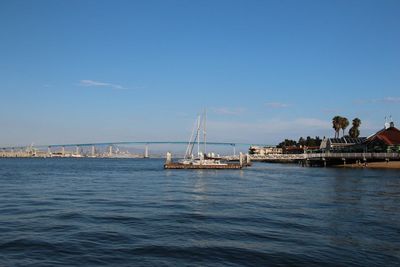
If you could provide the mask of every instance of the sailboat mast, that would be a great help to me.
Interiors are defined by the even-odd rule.
[[[193,139],[196,127],[197,122],[195,121],[192,131],[188,144],[185,154],[185,159],[189,159],[191,156],[193,149],[193,147],[194,143],[191,143],[196,141],[194,140]]]
[[[203,134],[204,150],[204,151],[205,156],[207,152],[206,151],[206,122],[207,116],[206,109],[204,109],[203,122]]]
[[[201,121],[201,117],[199,114],[198,119],[197,135],[197,143],[198,147],[197,151],[199,157],[200,155],[200,131]]]

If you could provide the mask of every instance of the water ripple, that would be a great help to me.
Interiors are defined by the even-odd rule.
[[[293,165],[256,164],[250,169],[239,171],[164,171],[160,160],[66,159],[0,159],[0,266],[246,266],[397,266],[400,261],[400,175],[395,171],[363,170],[348,170],[321,168],[303,168]]]

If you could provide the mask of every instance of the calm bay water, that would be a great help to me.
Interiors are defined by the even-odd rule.
[[[96,266],[345,266],[398,266],[400,262],[400,172],[395,170],[381,170],[317,168],[304,168],[294,165],[256,164],[252,167],[241,171],[233,170],[170,170],[162,170],[163,160],[103,159],[0,159],[0,266],[67,266],[71,265]]]

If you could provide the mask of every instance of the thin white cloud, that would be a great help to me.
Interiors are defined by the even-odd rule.
[[[119,90],[123,89],[127,89],[126,88],[120,85],[111,83],[102,82],[91,80],[81,80],[79,83],[79,85],[87,87],[102,87],[114,89],[119,89]]]
[[[400,103],[400,97],[396,96],[386,96],[386,97],[374,99],[357,99],[352,102],[355,104],[361,104],[359,105],[366,104],[380,103],[389,104]]]
[[[245,111],[245,109],[243,108],[232,108],[221,107],[217,108],[212,108],[212,112],[219,115],[240,115],[244,113]]]
[[[389,96],[388,97],[384,97],[382,100],[381,98],[381,102],[388,103],[400,103],[400,97],[397,97]]]
[[[280,108],[286,108],[290,106],[289,104],[278,102],[270,102],[266,103],[266,106],[269,108],[279,109]]]

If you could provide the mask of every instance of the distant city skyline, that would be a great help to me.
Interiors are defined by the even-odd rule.
[[[385,117],[392,116],[396,126],[400,123],[400,1],[373,1],[222,1],[55,1],[0,1],[0,79],[1,117],[0,146],[35,144],[49,144],[151,140],[156,141],[184,141],[188,139],[197,114],[208,108],[208,137],[210,141],[276,144],[286,138],[297,139],[302,136],[334,136],[331,120],[335,115],[361,119],[361,136],[367,136],[384,127]]]

